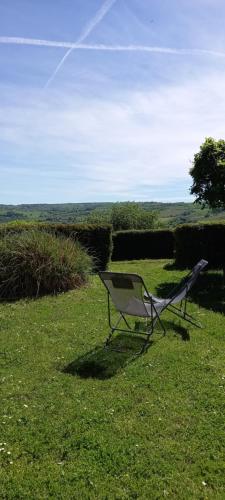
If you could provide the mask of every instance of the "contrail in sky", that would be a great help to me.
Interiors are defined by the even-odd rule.
[[[208,49],[196,49],[180,48],[162,47],[143,45],[117,45],[95,44],[87,44],[75,42],[71,42],[57,41],[38,39],[34,39],[18,37],[7,37],[3,36],[5,37],[0,37],[0,44],[30,45],[42,47],[46,47],[65,48],[69,49],[67,53],[72,50],[90,50],[94,51],[129,52],[143,52],[156,53],[180,55],[209,55],[217,57],[225,57],[225,52],[220,51],[216,51]],[[63,59],[65,60],[65,55]]]
[[[75,44],[79,44],[84,41],[97,25],[101,22],[104,17],[108,12],[116,1],[117,0],[106,0],[97,12],[95,16],[91,19],[87,25],[83,30],[78,38]],[[60,69],[70,54],[76,47],[70,47],[69,49],[64,56],[60,61],[53,73],[46,83],[44,87],[46,89],[53,80]]]

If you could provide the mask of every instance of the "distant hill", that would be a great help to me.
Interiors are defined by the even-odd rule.
[[[51,222],[74,223],[85,222],[89,214],[94,210],[102,211],[104,212],[110,209],[113,203],[68,203],[66,204],[32,204],[10,205],[0,205],[0,223],[5,223],[17,220],[30,221]],[[139,204],[146,210],[157,211],[158,213],[161,225],[165,227],[173,227],[179,224],[216,219],[216,220],[225,219],[225,211],[221,210],[201,209],[198,205],[191,203],[186,203],[182,202],[176,203],[142,202]]]

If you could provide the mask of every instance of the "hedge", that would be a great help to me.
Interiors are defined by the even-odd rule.
[[[173,258],[174,250],[174,240],[173,231],[169,230],[134,230],[130,231],[119,231],[113,235],[113,247],[112,260],[116,261],[121,260],[155,259],[166,258]]]
[[[187,224],[177,227],[174,232],[175,240],[175,254],[176,264],[185,267],[193,266],[196,262],[202,258],[206,259],[209,263],[209,267],[214,268],[225,268],[225,222],[220,223]]]
[[[75,224],[27,223],[16,223],[0,224],[0,237],[2,237],[6,234],[13,233],[17,234],[25,230],[34,229],[44,230],[45,231],[50,232],[56,235],[63,235],[79,241],[94,258],[95,268],[96,271],[106,269],[111,257],[112,249],[112,227],[108,224],[103,225],[81,224]]]

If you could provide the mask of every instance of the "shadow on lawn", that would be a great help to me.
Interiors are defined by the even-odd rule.
[[[166,329],[171,329],[181,337],[182,341],[190,341],[190,336],[187,328],[183,327],[184,326],[179,325],[173,321],[164,320],[162,317],[162,319],[163,323]]]
[[[214,272],[210,271],[210,272],[200,275],[196,283],[190,292],[189,296],[192,301],[200,306],[214,311],[215,312],[225,313],[225,290],[224,285],[223,278],[222,274],[218,272]],[[178,283],[172,282],[165,282],[158,285],[157,290],[157,295],[160,297],[167,297],[171,291]]]
[[[119,371],[127,365],[134,361],[138,356],[137,352],[139,352],[143,346],[145,339],[141,338],[137,336],[129,337],[126,335],[118,334],[110,343],[110,347],[106,349],[104,346],[98,346],[95,348],[72,362],[64,368],[63,372],[72,375],[77,375],[83,378],[88,378],[107,379],[112,377]],[[153,342],[149,341],[149,348]]]

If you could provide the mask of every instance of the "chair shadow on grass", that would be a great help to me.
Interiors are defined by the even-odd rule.
[[[225,293],[224,282],[223,278],[222,273],[210,271],[199,276],[197,281],[189,293],[189,297],[192,302],[195,303],[204,308],[209,309],[215,312],[219,312],[225,315]],[[171,291],[178,283],[172,282],[165,282],[158,285],[157,290],[157,295],[163,298],[167,297]]]
[[[182,341],[190,341],[190,335],[188,329],[181,325],[174,322],[175,321],[164,320],[164,318],[162,318],[163,323],[166,330],[170,329],[173,330],[174,333],[179,335],[180,336]]]
[[[111,341],[108,349],[104,345],[98,346],[73,361],[63,369],[63,372],[68,374],[85,378],[108,379],[114,376],[126,366],[135,360],[138,356],[137,352],[139,352],[145,343],[145,339],[135,336],[130,336],[121,334],[117,334]],[[150,339],[149,346],[153,343]]]

